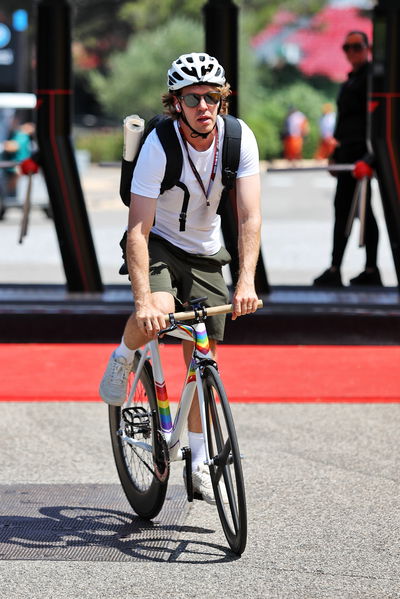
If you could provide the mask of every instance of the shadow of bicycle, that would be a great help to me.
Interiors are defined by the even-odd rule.
[[[38,508],[39,516],[0,515],[0,559],[20,560],[27,559],[33,560],[128,561],[134,560],[158,562],[213,563],[232,561],[238,558],[226,547],[213,543],[197,540],[199,535],[214,534],[214,530],[206,528],[163,523],[157,521],[145,521],[127,512],[106,508],[58,505]],[[192,534],[197,538],[192,541],[187,538]]]

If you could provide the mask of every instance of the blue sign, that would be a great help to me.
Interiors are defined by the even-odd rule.
[[[26,10],[20,9],[14,12],[12,16],[13,22],[12,20],[14,30],[15,30],[19,32],[25,31],[28,27],[28,14]]]
[[[0,23],[0,48],[3,48],[8,45],[11,39],[11,32],[9,28],[4,23]]]

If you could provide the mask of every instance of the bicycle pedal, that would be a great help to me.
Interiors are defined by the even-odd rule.
[[[150,436],[151,432],[151,421],[148,412],[141,406],[135,406],[137,407],[126,408],[122,410],[122,417],[125,423],[125,431],[127,435],[133,438],[137,435],[142,435],[146,438]]]

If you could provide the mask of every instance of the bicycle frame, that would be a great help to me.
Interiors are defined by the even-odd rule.
[[[140,373],[146,360],[151,357],[158,411],[160,418],[160,427],[168,445],[170,461],[184,460],[184,456],[180,446],[180,440],[186,424],[192,402],[197,388],[202,426],[202,430],[206,430],[206,417],[204,397],[200,365],[205,360],[214,360],[210,351],[208,336],[204,322],[198,322],[190,326],[177,322],[175,328],[164,333],[178,338],[195,342],[190,363],[187,370],[184,386],[179,401],[174,421],[172,418],[165,380],[159,350],[158,339],[152,340],[140,351],[141,356],[136,371],[136,375],[125,407],[130,408],[134,396]],[[123,440],[133,446],[138,446],[151,452],[152,446],[127,436],[123,435]],[[205,434],[206,463],[210,464],[210,459],[207,440]]]

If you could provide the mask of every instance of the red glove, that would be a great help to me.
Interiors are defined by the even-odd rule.
[[[39,166],[37,162],[36,162],[31,158],[27,158],[20,163],[20,169],[22,173],[22,174],[26,175],[35,174],[39,171]]]
[[[353,176],[357,179],[362,179],[366,177],[371,178],[373,174],[373,170],[369,164],[361,160],[362,161],[357,161],[354,166],[354,168],[352,172]]]

